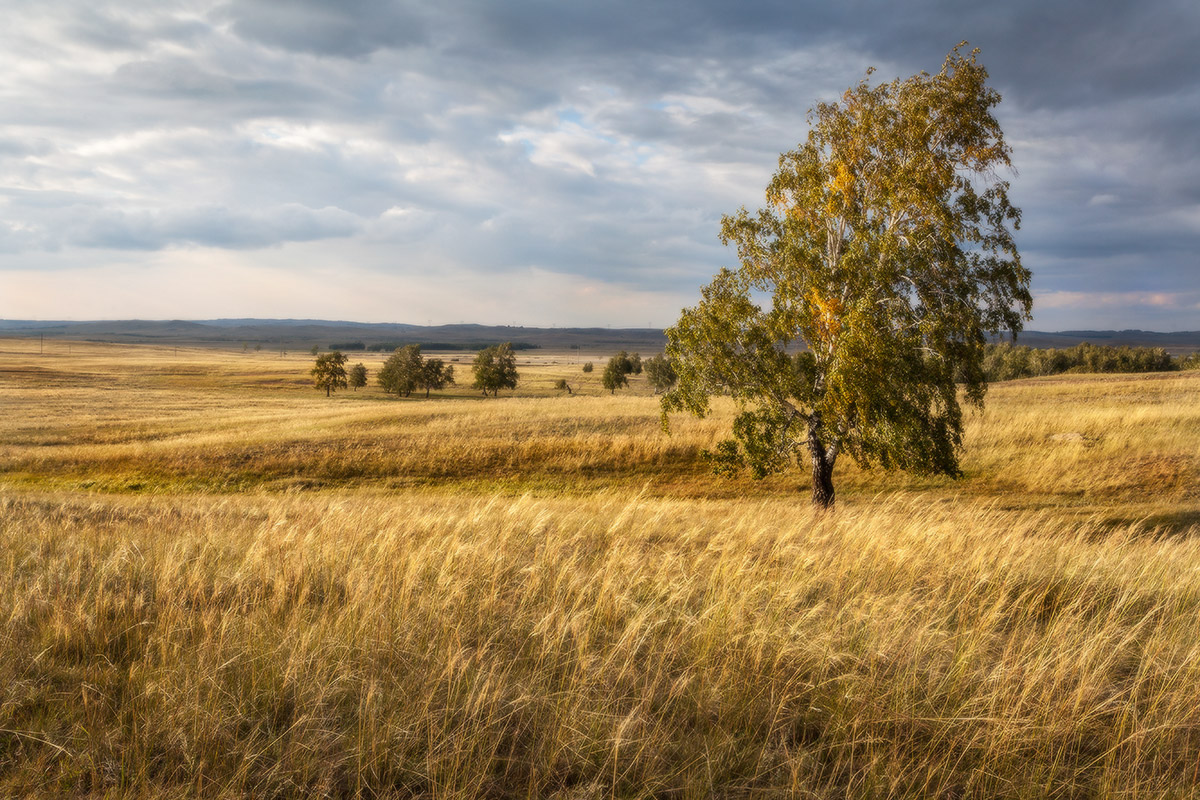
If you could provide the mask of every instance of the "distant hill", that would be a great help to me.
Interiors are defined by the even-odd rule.
[[[661,351],[666,343],[663,331],[657,329],[551,328],[465,324],[425,326],[396,323],[367,323],[303,319],[242,319],[148,321],[144,320],[95,321],[46,321],[0,320],[0,336],[32,336],[106,342],[225,347],[245,345],[306,350],[315,345],[327,350],[333,344],[361,342],[368,348],[384,344],[421,343],[453,348],[472,349],[507,341],[550,350],[575,349],[605,352],[623,349],[649,354]],[[1068,347],[1087,341],[1096,344],[1162,347],[1175,354],[1200,351],[1200,331],[1158,332],[1137,330],[1109,331],[1082,330],[1054,332],[1024,331],[1017,343],[1039,348]]]
[[[1076,330],[1055,332],[1027,331],[1020,333],[1017,344],[1038,348],[1065,348],[1088,342],[1099,345],[1153,347],[1161,347],[1174,354],[1195,352],[1200,349],[1200,331],[1160,332],[1137,330]]]
[[[424,343],[446,348],[478,349],[491,344],[510,342],[551,350],[573,349],[603,351],[623,349],[647,353],[660,352],[666,343],[663,331],[658,329],[548,328],[467,324],[424,326],[397,323],[361,323],[344,321],[242,319],[167,321],[123,320],[115,321],[40,321],[0,320],[0,336],[32,336],[105,342],[224,347],[246,344],[268,348],[307,349],[315,345],[325,350],[334,344],[360,342],[369,347],[385,344]]]

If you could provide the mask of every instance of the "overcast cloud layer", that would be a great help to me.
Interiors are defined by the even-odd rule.
[[[1035,328],[1200,329],[1200,5],[1191,0],[966,3],[956,2],[576,2],[524,0],[423,3],[315,0],[137,0],[72,2],[4,0],[0,117],[0,318],[116,318],[313,317],[372,321],[641,326],[670,324],[716,270],[735,259],[716,239],[721,214],[758,206],[779,154],[805,138],[805,110],[818,100],[834,98],[873,65],[883,79],[938,69],[947,50],[970,39],[1005,99],[997,112],[1014,151],[1013,197],[1025,214],[1018,244],[1035,277]]]

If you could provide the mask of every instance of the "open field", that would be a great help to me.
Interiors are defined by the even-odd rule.
[[[838,509],[821,515],[808,507],[804,474],[760,482],[711,478],[698,452],[723,436],[731,408],[703,421],[678,418],[665,436],[644,378],[614,397],[599,389],[599,370],[584,377],[573,354],[521,353],[518,396],[486,400],[461,386],[428,400],[387,397],[373,386],[327,399],[308,384],[309,355],[56,343],[39,356],[37,340],[0,340],[0,797],[34,795],[272,797],[1196,797],[1200,780],[1200,373],[1056,377],[993,386],[985,413],[970,414],[961,482],[837,468]],[[551,387],[562,376],[578,391],[569,398]],[[460,357],[459,383],[469,383],[469,356]],[[383,356],[351,354],[374,371]]]

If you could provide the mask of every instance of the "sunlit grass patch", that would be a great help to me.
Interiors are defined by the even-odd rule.
[[[572,493],[649,485],[651,493],[724,496],[801,493],[808,477],[801,472],[764,482],[712,478],[700,453],[726,435],[733,405],[717,401],[712,419],[672,418],[670,436],[661,431],[658,404],[642,378],[635,376],[631,389],[610,397],[568,357],[522,355],[523,382],[515,396],[485,399],[465,385],[430,399],[388,397],[374,385],[327,399],[305,383],[309,357],[83,345],[71,357],[0,352],[0,388],[6,396],[6,415],[0,421],[0,478],[11,485],[78,486],[89,480],[95,490],[138,484],[220,492],[297,485],[360,489],[407,487],[526,487],[537,492],[565,485]],[[843,501],[868,500],[883,491],[921,491],[943,496],[1003,497],[1030,507],[1096,508],[1127,503],[1194,504],[1200,431],[1200,372],[1164,375],[1055,377],[995,385],[983,412],[968,411],[962,481],[857,470],[847,456],[839,461],[834,482]],[[50,364],[59,375],[87,374],[87,380],[59,385],[30,380],[28,370]],[[172,372],[203,374],[203,383],[184,389],[145,381]],[[576,382],[577,395],[569,396],[550,387],[562,375]],[[460,364],[460,384],[469,383],[469,365]],[[258,370],[260,382],[243,376]]]
[[[1011,512],[904,497],[823,516],[783,499],[679,502],[611,493],[585,498],[402,496],[86,499],[52,495],[1,500],[8,554],[1,573],[0,613],[7,619],[0,727],[8,731],[0,775],[5,792],[203,787],[216,794],[539,795],[590,785],[621,794],[727,787],[775,793],[1020,795],[1037,791],[1184,790],[1193,779],[1200,735],[1196,706],[1200,539],[1146,537],[1136,529],[1102,530],[1043,512]]]

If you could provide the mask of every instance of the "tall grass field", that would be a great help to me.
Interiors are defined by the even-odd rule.
[[[700,453],[725,435],[735,408],[719,404],[711,419],[674,418],[668,436],[644,377],[612,396],[580,364],[611,354],[521,352],[519,389],[487,400],[470,388],[470,354],[456,355],[459,386],[411,400],[384,394],[373,381],[383,354],[363,354],[371,384],[327,398],[309,380],[310,355],[93,344],[0,339],[0,797],[425,798],[1200,798],[1200,372],[1039,378],[993,385],[985,411],[968,413],[962,480],[837,468],[838,507],[814,512],[802,472],[761,481],[713,477]]]

